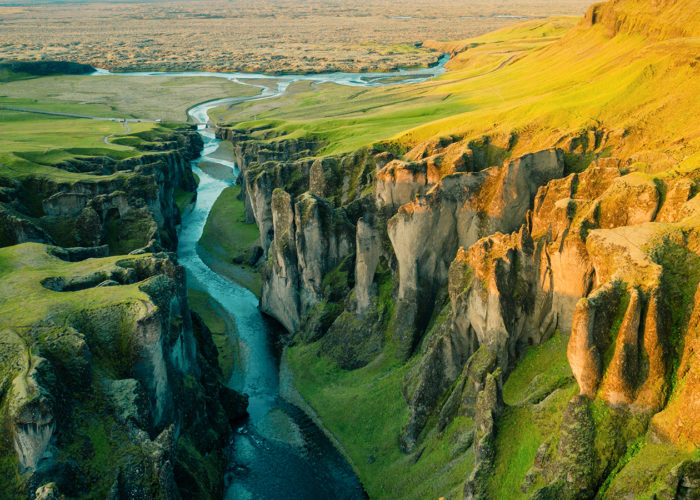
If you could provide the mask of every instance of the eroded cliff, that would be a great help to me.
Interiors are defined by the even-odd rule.
[[[0,491],[4,498],[100,497],[105,498],[217,498],[223,494],[224,452],[233,423],[245,416],[246,397],[225,387],[212,334],[188,305],[185,274],[174,253],[162,252],[177,248],[177,228],[180,222],[179,196],[196,188],[189,162],[199,154],[202,140],[190,126],[167,126],[125,159],[85,156],[47,165],[41,172],[1,176],[0,301],[0,420]]]
[[[402,389],[409,410],[398,437],[402,451],[420,460],[458,420],[473,437],[461,453],[474,453],[474,465],[463,486],[466,498],[490,498],[498,487],[491,480],[504,459],[500,450],[509,435],[498,429],[518,412],[550,411],[549,423],[537,431],[544,439],[518,489],[534,497],[588,498],[604,492],[661,491],[650,479],[626,486],[617,479],[637,472],[640,459],[655,448],[681,450],[658,459],[654,474],[677,493],[695,494],[696,460],[689,451],[699,445],[695,423],[684,416],[695,403],[693,330],[697,257],[696,168],[654,175],[635,173],[634,159],[610,157],[608,153],[617,136],[598,131],[578,131],[557,141],[560,147],[509,158],[511,143],[486,138],[478,142],[442,141],[423,143],[399,158],[381,145],[337,157],[307,158],[318,146],[279,141],[262,144],[243,133],[219,131],[234,142],[243,170],[244,191],[251,216],[261,229],[261,245],[267,254],[261,309],[279,320],[299,343],[314,342],[316,355],[332,359],[342,369],[355,370],[390,356],[407,363]],[[512,398],[510,375],[519,378],[524,357],[538,348],[563,339],[569,345],[552,359],[557,375],[544,365],[517,406]],[[618,425],[625,425],[625,433],[611,434]],[[688,275],[689,283],[679,283],[679,275]],[[504,389],[512,400],[502,402]],[[269,147],[275,155],[260,152]]]

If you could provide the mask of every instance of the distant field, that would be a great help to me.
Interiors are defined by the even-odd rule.
[[[350,87],[334,84],[312,85],[303,81],[293,84],[285,95],[278,99],[255,101],[216,108],[210,111],[210,117],[220,123],[234,123],[244,129],[253,125],[257,128],[266,125],[272,128],[281,136],[288,137],[313,136],[330,144],[323,153],[347,152],[381,139],[386,139],[414,127],[474,109],[473,105],[466,104],[466,92],[445,90],[458,84],[467,85],[471,79],[493,72],[505,62],[555,42],[579,23],[579,18],[561,17],[552,19],[523,22],[487,35],[459,43],[475,46],[456,56],[448,65],[451,70],[437,81],[433,80],[421,84],[366,88]],[[268,134],[269,130],[260,129],[256,135]]]
[[[146,141],[154,135],[169,134],[168,125],[152,123],[130,123],[128,131],[121,123],[105,120],[80,119],[4,110],[0,109],[0,176],[19,177],[36,174],[49,176],[55,179],[66,180],[75,180],[95,177],[88,174],[70,172],[53,166],[56,163],[77,157],[92,156],[105,156],[117,159],[143,154],[132,147],[118,145],[109,141],[126,135],[135,146]]]
[[[260,90],[250,86],[238,84],[221,78],[207,77],[135,77],[113,76],[51,76],[46,77],[0,83],[0,106],[6,106],[105,117],[155,119],[174,121],[187,121],[187,108],[201,102],[218,98],[256,95]]]
[[[121,71],[140,69],[167,70],[198,69],[305,73],[335,70],[388,70],[400,67],[423,66],[435,63],[441,52],[421,45],[425,40],[461,40],[492,31],[518,20],[557,15],[583,15],[589,0],[563,0],[556,2],[544,0],[473,0],[428,0],[424,2],[385,0],[348,1],[342,0],[311,0],[302,2],[290,0],[204,0],[193,2],[132,2],[126,8],[120,2],[40,3],[33,1],[0,3],[0,58],[70,60]]]
[[[417,84],[372,88],[351,88],[334,85],[313,86],[301,81],[281,98],[223,106],[210,112],[210,116],[220,123],[244,130],[254,130],[253,135],[269,141],[301,137],[315,138],[327,145],[319,154],[343,153],[382,140],[391,140],[395,147],[407,150],[424,141],[442,138],[468,141],[487,136],[505,145],[516,137],[512,154],[551,147],[568,135],[597,127],[625,137],[610,154],[638,158],[644,169],[665,169],[670,165],[691,166],[700,156],[698,101],[698,80],[692,69],[698,53],[698,41],[694,38],[663,40],[645,45],[644,37],[620,35],[611,40],[603,28],[588,30],[575,18],[560,17],[519,23],[480,37],[442,45],[443,50],[468,48],[448,62],[448,71],[436,79]],[[687,65],[684,73],[671,71],[674,65]],[[648,137],[663,137],[650,145]]]

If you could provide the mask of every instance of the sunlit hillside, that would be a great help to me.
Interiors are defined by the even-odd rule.
[[[252,125],[245,119],[275,117],[270,124],[282,136],[312,136],[328,141],[328,152],[347,151],[388,137],[410,148],[429,139],[447,136],[468,139],[489,135],[494,144],[507,145],[517,139],[511,154],[558,145],[594,130],[601,138],[598,150],[636,160],[655,170],[695,160],[700,149],[700,68],[697,64],[700,47],[696,0],[658,4],[654,11],[635,11],[636,2],[616,2],[614,9],[593,6],[582,21],[565,18],[526,22],[474,39],[440,46],[444,50],[460,50],[448,65],[449,71],[436,81],[414,85],[372,89],[325,88],[322,93],[309,86],[273,103],[250,104],[213,114],[217,120],[236,123],[242,129]],[[640,24],[644,26],[643,35],[633,30]]]

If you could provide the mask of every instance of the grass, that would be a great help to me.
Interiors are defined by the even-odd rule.
[[[261,278],[259,273],[253,268],[246,264],[234,264],[233,259],[238,256],[243,256],[245,261],[259,241],[259,233],[257,225],[245,222],[245,210],[243,201],[238,199],[240,191],[240,186],[231,186],[223,191],[213,206],[210,212],[198,246],[198,252],[205,263],[217,272],[231,280],[249,289],[259,296],[261,292]]]
[[[63,181],[71,181],[106,178],[92,175],[71,172],[55,167],[56,163],[72,159],[96,156],[105,156],[117,160],[147,154],[136,148],[104,143],[105,137],[117,137],[122,135],[148,132],[149,140],[169,135],[173,132],[166,124],[146,123],[130,123],[131,131],[127,133],[122,124],[116,122],[62,117],[13,111],[0,110],[0,176],[15,177],[25,177],[31,175],[44,176]],[[135,146],[151,141],[139,138]]]
[[[700,458],[700,453],[696,449],[695,453],[680,449],[667,443],[655,443],[646,441],[642,438],[629,447],[619,466],[620,470],[613,476],[606,488],[604,498],[618,498],[621,494],[632,495],[640,499],[653,499],[655,495],[662,496],[669,490],[664,480],[673,467],[687,459],[692,458],[696,459]]]
[[[204,292],[188,288],[188,297],[191,309],[199,315],[212,333],[212,339],[217,348],[219,365],[222,370],[224,384],[229,380],[238,361],[238,349],[235,341],[236,331],[235,319],[214,299]]]
[[[111,76],[51,76],[0,84],[0,106],[7,106],[93,116],[142,119],[161,119],[165,121],[187,121],[187,109],[198,103],[218,98],[250,96],[260,92],[257,88],[214,77],[136,77],[115,75]]]
[[[317,356],[318,344],[292,346],[287,352],[287,359],[294,374],[297,389],[318,414],[327,428],[339,439],[352,459],[355,469],[371,498],[435,498],[459,492],[473,465],[473,454],[463,443],[472,435],[472,420],[462,417],[455,419],[441,435],[433,434],[426,437],[421,455],[405,455],[399,450],[398,439],[400,430],[408,418],[408,408],[401,391],[405,376],[411,368],[412,363],[402,364],[386,353],[365,367],[352,371],[344,371],[329,359]]]
[[[667,310],[670,314],[670,334],[667,340],[673,373],[676,373],[680,362],[684,346],[683,341],[695,302],[695,295],[700,278],[700,256],[686,247],[675,242],[670,239],[663,239],[659,244],[650,250],[651,260],[662,266],[663,270],[661,275],[662,289],[662,296]],[[673,379],[674,384],[678,381]]]
[[[521,491],[520,486],[527,472],[533,464],[537,449],[543,441],[544,437],[533,421],[530,409],[526,407],[512,407],[507,409],[498,422],[496,442],[496,466],[490,484],[490,489],[494,498],[507,498],[514,499],[527,497]]]
[[[563,409],[577,390],[566,356],[568,337],[557,333],[550,340],[538,346],[530,348],[509,375],[503,387],[503,397],[507,407],[497,423],[495,470],[488,488],[493,498],[525,498],[526,494],[522,493],[520,487],[528,471],[532,467],[537,449],[549,435],[557,438],[559,422]]]
[[[525,402],[544,389],[558,387],[571,380],[573,376],[566,355],[569,338],[557,332],[551,339],[541,345],[528,350],[508,377],[503,388],[503,394],[504,402],[509,405],[517,405]],[[543,370],[546,365],[547,369]]]
[[[148,301],[148,297],[138,289],[138,284],[118,286],[92,288],[70,292],[54,292],[41,285],[43,279],[56,276],[86,275],[97,271],[110,269],[117,262],[125,257],[119,256],[87,260],[75,263],[66,262],[47,253],[45,245],[34,243],[25,243],[0,249],[0,328],[11,328],[19,331],[29,327],[38,320],[51,315],[57,320],[77,311],[86,311],[110,305],[132,304],[136,307],[144,307],[143,302]]]
[[[628,158],[642,150],[656,150],[664,158],[683,165],[700,158],[700,139],[694,132],[700,128],[700,117],[692,111],[700,105],[700,80],[693,59],[700,43],[696,37],[661,40],[623,33],[611,38],[603,25],[576,26],[569,20],[518,24],[500,33],[469,40],[470,49],[456,58],[455,67],[435,81],[361,90],[329,84],[318,86],[320,91],[302,90],[278,99],[243,104],[215,111],[214,116],[220,123],[233,123],[236,128],[268,127],[277,137],[269,139],[270,130],[258,132],[259,138],[267,140],[301,137],[318,138],[328,143],[322,154],[346,152],[380,140],[391,140],[409,147],[422,141],[452,135],[469,140],[486,135],[507,140],[513,132],[517,139],[511,154],[516,155],[557,145],[561,139],[593,127],[610,130],[625,137],[624,141],[613,140],[607,154]],[[666,20],[662,12],[656,21],[660,26]]]
[[[58,462],[74,460],[80,465],[81,471],[86,475],[85,479],[90,485],[90,493],[86,498],[102,498],[106,496],[114,480],[112,476],[115,464],[120,460],[130,455],[139,456],[142,460],[146,457],[140,457],[141,451],[128,437],[125,429],[115,421],[114,417],[108,412],[105,403],[99,397],[90,401],[83,401],[80,405],[75,407],[73,418],[75,422],[79,422],[78,427],[69,433],[69,444],[58,458]],[[100,419],[94,416],[100,414]]]
[[[196,193],[186,191],[180,188],[176,188],[174,194],[175,202],[181,214],[194,202]]]

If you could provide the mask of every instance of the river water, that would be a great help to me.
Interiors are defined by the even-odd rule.
[[[189,115],[198,125],[198,130],[204,142],[204,149],[200,158],[192,162],[192,167],[200,179],[196,202],[192,210],[183,217],[178,249],[179,262],[187,269],[188,286],[204,291],[214,298],[235,318],[240,361],[228,385],[249,395],[249,419],[235,431],[229,450],[230,461],[226,477],[225,499],[356,499],[367,497],[351,467],[323,433],[304,412],[281,397],[279,389],[279,327],[260,313],[256,296],[248,290],[226,280],[206,266],[197,253],[197,244],[212,206],[223,190],[234,183],[209,176],[198,167],[200,161],[214,162],[232,169],[238,175],[235,163],[212,156],[220,144],[207,124],[207,111],[222,104],[251,99],[262,99],[280,95],[294,80],[309,80],[342,84],[372,86],[381,85],[384,79],[400,75],[404,81],[420,81],[443,72],[444,59],[439,67],[414,71],[404,71],[388,74],[336,74],[275,77],[273,85],[262,86],[260,95],[246,98],[229,98],[203,103],[190,109]],[[248,78],[274,78],[264,75],[213,73],[137,73],[158,76],[218,76],[244,83]],[[108,75],[103,71],[98,71],[97,75]]]

